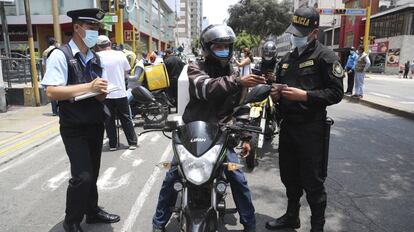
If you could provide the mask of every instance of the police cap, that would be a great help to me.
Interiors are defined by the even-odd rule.
[[[318,12],[315,8],[311,7],[302,7],[297,9],[294,13],[292,20],[291,25],[287,28],[286,33],[289,33],[299,37],[303,37],[308,35],[313,30],[319,27],[319,23],[320,17]]]
[[[73,19],[71,20],[74,22],[78,21],[95,24],[101,24],[101,20],[102,20],[105,14],[106,13],[102,10],[97,8],[85,8],[87,9],[83,9],[68,11],[66,15]]]

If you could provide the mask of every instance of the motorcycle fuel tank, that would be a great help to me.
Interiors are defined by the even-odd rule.
[[[221,131],[217,124],[212,123],[208,123],[201,121],[194,121],[196,122],[191,122],[181,127],[178,134],[179,139],[184,147],[192,154],[197,157],[201,157],[204,153],[208,151],[212,146],[217,144],[216,142],[220,137]]]

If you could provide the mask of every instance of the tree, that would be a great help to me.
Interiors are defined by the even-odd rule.
[[[260,44],[260,37],[256,35],[252,35],[245,32],[245,31],[241,31],[243,32],[237,34],[237,36],[234,46],[236,50],[241,50],[244,48],[250,48],[248,49],[257,48]]]
[[[291,7],[291,1],[285,0],[280,1],[276,0],[241,0],[237,3],[229,8],[229,18],[227,23],[236,33],[240,33],[244,31],[250,34],[260,36],[260,38],[264,38],[270,35],[279,35],[284,32],[290,23],[291,19],[291,15],[290,11]]]

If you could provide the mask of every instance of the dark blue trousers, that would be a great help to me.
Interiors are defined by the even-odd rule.
[[[256,228],[255,210],[252,201],[250,190],[249,190],[246,178],[241,170],[232,171],[228,171],[225,168],[225,174],[230,184],[234,200],[240,217],[240,221],[244,226],[246,228]],[[168,222],[172,214],[171,207],[174,207],[177,197],[177,192],[173,188],[174,182],[180,178],[177,167],[173,167],[167,172],[160,191],[157,208],[153,220],[153,225],[158,228],[164,228]],[[237,155],[233,149],[229,149],[227,156],[227,161],[230,162],[238,163]]]

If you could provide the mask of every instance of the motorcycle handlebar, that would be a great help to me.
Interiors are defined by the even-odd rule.
[[[221,124],[221,125],[230,130],[239,131],[246,131],[256,133],[263,133],[261,127],[248,125],[239,123],[238,123],[231,125]]]

